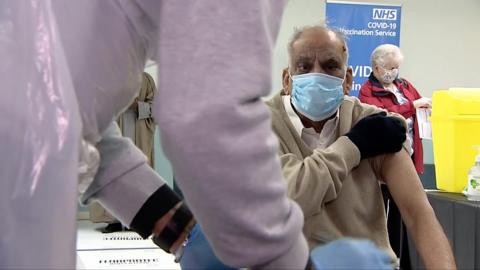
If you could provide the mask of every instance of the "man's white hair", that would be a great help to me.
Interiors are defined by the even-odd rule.
[[[395,60],[399,62],[397,63],[402,63],[404,57],[399,47],[395,45],[391,44],[383,44],[374,49],[374,50],[371,55],[371,57],[372,67],[377,66],[379,66],[384,67],[386,63],[390,60]]]
[[[292,66],[293,62],[292,64],[293,45],[301,36],[306,30],[315,29],[320,29],[328,32],[329,31],[333,32],[340,41],[344,44],[346,51],[346,59],[345,64],[348,68],[348,63],[349,53],[348,46],[346,41],[346,37],[344,33],[337,29],[328,27],[325,23],[319,23],[321,24],[309,25],[301,27],[296,27],[294,28],[294,32],[288,44],[288,57],[289,71]]]

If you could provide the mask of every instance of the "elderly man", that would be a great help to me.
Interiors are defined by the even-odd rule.
[[[377,146],[390,142],[398,142],[398,138],[387,130],[393,127],[392,117],[388,117],[378,108],[360,103],[356,98],[344,96],[342,85],[346,76],[348,55],[348,49],[342,34],[321,26],[314,26],[301,29],[294,34],[289,46],[289,70],[283,74],[283,93],[274,97],[267,103],[272,111],[273,128],[280,141],[280,156],[283,174],[287,182],[289,196],[298,202],[304,212],[305,218],[304,232],[311,247],[343,237],[355,237],[372,239],[379,247],[391,253],[392,263],[397,261],[388,241],[385,212],[379,183],[384,181],[391,191],[427,269],[456,269],[455,263],[448,241],[429,204],[408,152],[404,149],[394,153],[387,153],[393,151],[371,151]]]

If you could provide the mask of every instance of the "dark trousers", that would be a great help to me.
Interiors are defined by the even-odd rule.
[[[400,260],[400,269],[405,270],[412,270],[410,259],[407,234],[406,227],[401,218],[399,210],[397,206],[393,200],[387,186],[382,184],[381,188],[386,209],[387,213],[387,224],[389,239],[392,248],[395,253]]]

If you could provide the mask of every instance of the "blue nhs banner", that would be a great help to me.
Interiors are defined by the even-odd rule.
[[[326,17],[328,26],[339,30],[345,34],[350,52],[349,63],[353,70],[353,86],[350,95],[354,96],[358,96],[361,85],[365,82],[372,71],[370,57],[371,53],[377,46],[387,43],[399,46],[400,38],[401,6],[385,5],[340,1],[327,1],[326,6]]]

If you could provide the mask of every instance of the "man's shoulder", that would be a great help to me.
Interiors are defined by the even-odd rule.
[[[365,117],[369,115],[377,113],[383,111],[383,110],[373,105],[363,103],[356,97],[349,96],[345,96],[344,100],[340,108],[340,112],[339,116],[344,124],[343,128],[350,128],[360,120]]]
[[[381,109],[376,106],[364,103],[360,101],[357,97],[351,96],[345,96],[343,101],[342,106],[344,113],[351,114],[355,114],[351,116],[358,114],[362,115],[365,114],[364,116],[378,112],[382,111],[382,109]]]
[[[359,98],[355,96],[349,96],[345,95],[344,98],[344,103],[348,103],[353,105],[351,106],[364,107],[370,107],[373,106],[362,102],[361,102]]]
[[[393,112],[389,112],[384,109],[377,107],[377,106],[364,103],[361,102],[358,98],[349,96],[345,96],[345,98],[341,107],[340,113],[340,117],[345,123],[346,119],[350,124],[352,128],[358,121],[370,115],[382,112],[386,112],[388,116],[396,117],[403,122],[405,126],[407,125],[405,118],[399,114]]]
[[[274,96],[264,100],[264,102],[271,111],[276,110],[275,106],[274,102],[275,104],[275,100],[277,97],[277,95]]]
[[[357,97],[352,96],[348,96],[346,95],[345,94],[343,103],[348,103],[355,104],[359,101]]]
[[[283,99],[281,94],[280,93],[276,93],[276,94],[267,100],[266,99],[265,103],[271,112],[271,113],[273,120],[274,121],[279,119],[277,118],[282,118],[283,113],[281,112],[284,111],[283,103]]]

